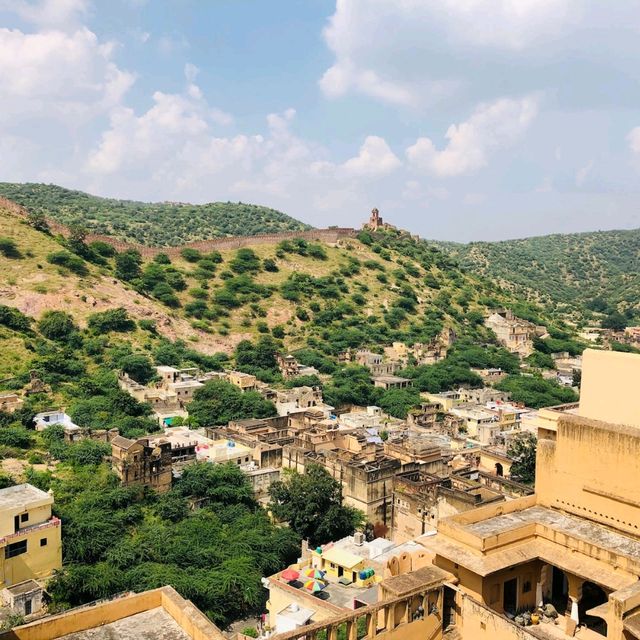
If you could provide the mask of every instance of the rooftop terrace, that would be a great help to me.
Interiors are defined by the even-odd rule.
[[[23,509],[33,505],[34,501],[42,504],[53,503],[53,498],[49,494],[29,484],[21,484],[14,486],[0,489],[0,509],[4,510],[15,509]]]
[[[59,640],[188,640],[189,636],[161,606],[95,628],[76,632],[59,637]]]

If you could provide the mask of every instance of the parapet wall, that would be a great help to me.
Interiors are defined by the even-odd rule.
[[[182,249],[187,248],[195,249],[204,253],[215,250],[223,250],[236,249],[258,245],[273,244],[283,240],[300,238],[334,244],[344,238],[354,238],[358,232],[352,228],[336,227],[332,228],[285,232],[269,234],[260,234],[252,236],[237,236],[217,238],[192,242],[180,246],[154,247],[121,241],[111,236],[90,233],[85,237],[88,243],[98,241],[104,242],[112,246],[118,251],[135,250],[145,257],[152,257],[162,252],[172,257],[177,257]],[[4,208],[19,217],[26,218],[28,214],[26,209],[9,200],[0,197],[0,207]],[[52,232],[67,237],[71,234],[66,226],[47,218],[47,223]]]

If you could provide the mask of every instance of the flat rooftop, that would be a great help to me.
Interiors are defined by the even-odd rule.
[[[541,506],[535,506],[519,511],[505,514],[463,526],[464,530],[482,538],[486,538],[517,529],[528,524],[540,523],[573,538],[580,539],[602,548],[628,557],[640,563],[640,541],[618,533],[588,520],[569,515]]]
[[[190,637],[161,606],[98,627],[76,632],[58,637],[58,640],[188,640]]]
[[[14,486],[0,489],[0,509],[4,510],[11,509],[18,509],[25,508],[33,502],[52,503],[54,498],[46,492],[39,489],[29,484],[21,484]]]
[[[398,383],[411,382],[412,380],[407,378],[391,375],[383,375],[379,376],[375,376],[372,380],[385,383]]]

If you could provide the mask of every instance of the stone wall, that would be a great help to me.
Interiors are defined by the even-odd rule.
[[[228,250],[267,244],[274,244],[283,240],[301,238],[306,240],[319,241],[329,244],[334,244],[342,239],[356,237],[357,231],[352,228],[335,227],[324,229],[314,229],[306,231],[297,231],[268,234],[260,234],[252,236],[240,236],[226,237],[197,241],[178,246],[166,247],[153,247],[140,245],[119,240],[111,236],[89,233],[86,237],[86,243],[97,241],[105,242],[120,252],[133,249],[139,251],[144,257],[152,257],[160,253],[165,253],[171,257],[178,257],[182,248],[190,248],[198,250],[204,253],[216,250]],[[0,206],[17,216],[23,218],[27,218],[27,210],[11,201],[0,197]],[[46,220],[53,234],[59,234],[65,237],[69,237],[69,228],[50,219]]]

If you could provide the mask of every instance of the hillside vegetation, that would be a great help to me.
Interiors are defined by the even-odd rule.
[[[539,297],[554,302],[604,312],[613,308],[623,312],[632,307],[636,316],[640,308],[640,229],[572,234],[561,234],[498,242],[479,242],[463,245],[443,242],[439,247],[460,261],[461,265],[487,277],[515,285],[516,291],[534,298]]]
[[[133,438],[161,430],[150,405],[138,402],[119,387],[116,372],[120,369],[144,385],[156,379],[156,365],[196,367],[204,372],[232,368],[251,373],[275,388],[312,384],[321,386],[325,400],[335,408],[376,405],[399,419],[421,402],[420,392],[452,390],[461,385],[480,386],[483,381],[471,368],[501,367],[510,374],[503,383],[517,400],[540,406],[576,400],[574,392],[536,374],[521,376],[519,359],[499,346],[482,321],[489,308],[502,304],[548,325],[553,338],[538,341],[537,360],[556,350],[581,350],[561,321],[532,305],[523,304],[490,281],[462,271],[451,258],[429,244],[398,233],[361,233],[334,246],[297,239],[205,254],[185,247],[176,259],[161,253],[148,260],[132,249],[118,254],[110,244],[87,241],[77,228],[66,238],[48,232],[40,219],[27,219],[0,207],[0,391],[23,391],[35,374],[47,389],[25,396],[23,406],[11,414],[0,411],[0,486],[26,481],[55,494],[57,514],[62,518],[64,568],[48,586],[54,607],[69,607],[130,590],[140,591],[170,583],[220,625],[264,610],[261,580],[296,558],[304,522],[294,516],[301,511],[290,498],[302,493],[287,485],[278,485],[278,503],[292,527],[277,527],[256,503],[247,479],[235,465],[193,465],[162,497],[138,488],[121,487],[109,467],[110,445],[91,438],[68,444],[59,425],[35,433],[32,420],[35,412],[62,406],[77,424],[89,430],[116,429],[123,436]],[[409,366],[400,374],[413,379],[412,388],[383,390],[374,386],[369,369],[339,363],[338,354],[346,348],[368,347],[378,351],[394,341],[429,342],[447,326],[458,335],[446,358],[433,365]],[[188,423],[197,427],[276,414],[276,405],[253,390],[245,393],[227,382],[213,379],[197,390],[188,408]],[[306,522],[314,522],[312,541],[322,542],[347,535],[361,516],[351,509],[343,519],[333,506],[310,518],[307,500]],[[275,357],[283,351],[293,351],[300,363],[316,367],[320,374],[283,381]],[[320,495],[341,497],[339,484],[327,475]],[[189,507],[194,499],[206,505],[194,512]]]
[[[152,246],[176,246],[192,241],[229,236],[250,236],[262,233],[272,233],[304,230],[310,227],[276,210],[261,206],[241,203],[217,202],[200,205],[181,203],[149,203],[103,198],[53,185],[33,184],[0,183],[0,195],[24,207],[34,213],[39,213],[67,226],[79,224],[92,233],[110,235],[126,241]]]

